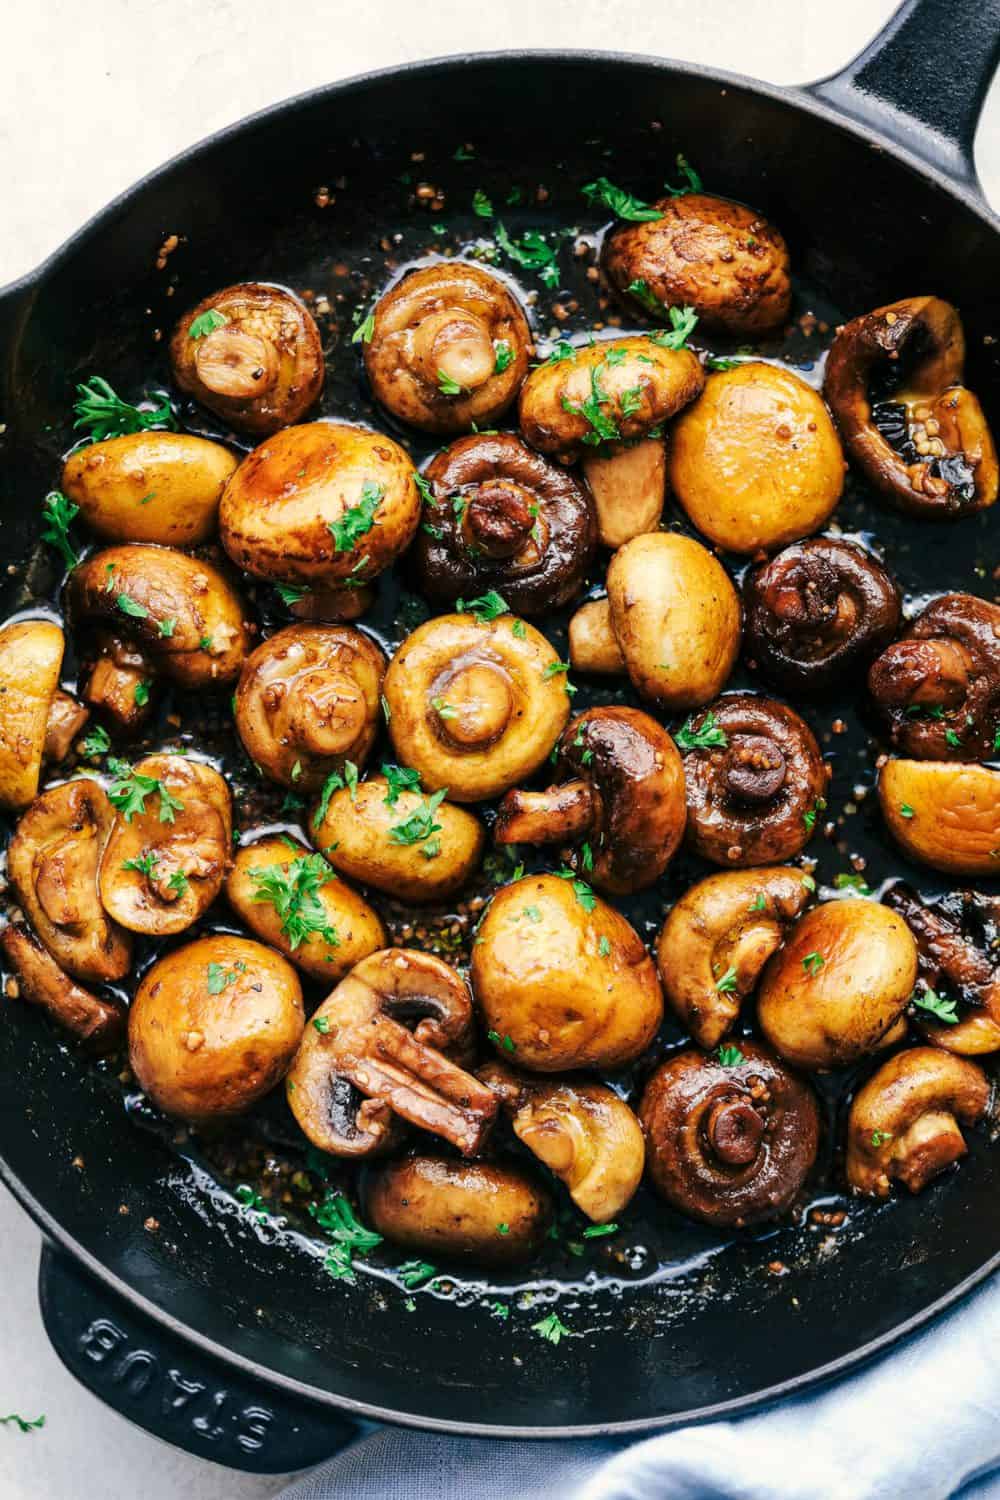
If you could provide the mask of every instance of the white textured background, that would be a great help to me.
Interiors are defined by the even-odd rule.
[[[30,270],[105,202],[162,161],[219,127],[285,96],[359,72],[422,57],[507,47],[602,47],[671,56],[787,83],[803,82],[837,69],[861,47],[893,9],[892,0],[593,0],[434,0],[424,5],[402,0],[114,0],[0,0],[0,285]],[[35,1299],[39,1233],[0,1189],[0,1412],[47,1413],[46,1429],[26,1436],[0,1428],[0,1500],[248,1500],[278,1493],[282,1481],[247,1478],[177,1453],[151,1440],[99,1405],[65,1373],[44,1339]],[[993,203],[1000,203],[1000,88],[993,89],[977,144],[980,172]]]

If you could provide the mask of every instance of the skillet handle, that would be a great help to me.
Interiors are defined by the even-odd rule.
[[[1000,0],[905,0],[880,33],[842,71],[808,86],[807,91],[878,134],[886,136],[982,197],[974,160],[974,134],[986,94],[1000,58]]]
[[[52,1345],[68,1370],[99,1399],[147,1432],[201,1458],[254,1474],[284,1473],[310,1467],[333,1454],[360,1434],[354,1424],[226,1365],[159,1325],[79,1269],[68,1257],[45,1244],[39,1267],[39,1298],[45,1328]]]

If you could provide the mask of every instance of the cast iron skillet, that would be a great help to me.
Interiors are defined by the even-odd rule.
[[[46,1232],[40,1299],[49,1334],[67,1365],[102,1397],[150,1430],[194,1451],[250,1470],[279,1471],[311,1463],[348,1439],[359,1416],[478,1435],[552,1437],[660,1429],[737,1411],[843,1371],[926,1322],[1000,1263],[1000,1155],[979,1138],[965,1167],[920,1198],[865,1209],[836,1235],[809,1225],[720,1241],[694,1226],[670,1223],[624,1266],[603,1258],[540,1273],[534,1308],[502,1320],[468,1287],[407,1300],[389,1277],[366,1273],[353,1288],[326,1279],[303,1242],[260,1223],[160,1136],[138,1134],[111,1085],[26,1010],[16,1006],[0,1026],[3,1179]],[[712,190],[750,200],[783,228],[812,304],[852,314],[898,297],[930,290],[961,305],[971,353],[967,379],[1000,424],[1000,323],[1000,231],[979,195],[971,154],[974,126],[1000,45],[1000,0],[908,0],[881,36],[844,72],[803,91],[786,91],[689,66],[607,54],[502,54],[423,63],[319,90],[223,132],[152,176],[108,208],[35,274],[0,294],[0,553],[22,560],[38,538],[38,503],[55,476],[74,382],[100,372],[128,391],[150,377],[152,334],[205,292],[232,279],[270,276],[300,287],[343,253],[357,274],[384,230],[400,215],[411,149],[428,153],[422,171],[466,207],[474,186],[545,180],[554,192],[544,212],[533,208],[522,227],[573,223],[580,213],[579,185],[614,162],[630,183],[659,182],[678,149],[699,163]],[[946,534],[858,504],[847,519],[872,522],[912,588],[971,587],[970,560],[996,565],[996,524],[989,511]],[[575,1336],[554,1348],[530,1331],[552,1297]],[[170,301],[155,252],[172,232],[188,237],[177,257],[178,298]],[[45,588],[33,559],[0,601],[3,617]],[[350,179],[331,212],[314,205],[315,187]],[[860,772],[842,759],[837,771],[842,802]],[[453,162],[457,144],[475,142],[474,167]],[[335,385],[330,401],[364,406]],[[766,1271],[776,1257],[789,1267],[782,1277]]]

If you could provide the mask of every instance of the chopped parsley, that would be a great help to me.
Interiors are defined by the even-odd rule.
[[[331,947],[339,947],[339,938],[336,928],[330,924],[327,912],[319,895],[320,888],[338,877],[321,853],[302,854],[287,864],[278,864],[250,869],[249,876],[255,885],[254,902],[271,904],[281,920],[281,932],[294,952],[302,943],[318,936]]]
[[[526,629],[525,622],[521,619],[515,619],[511,627],[513,636],[518,639],[526,639]]]
[[[473,211],[478,217],[489,218],[493,217],[493,206],[491,200],[482,189],[476,189],[473,196]]]
[[[73,407],[76,418],[73,428],[86,430],[89,441],[100,442],[109,438],[164,427],[176,430],[177,425],[168,398],[164,397],[160,405],[148,412],[120,399],[107,382],[99,377],[92,377],[89,383],[77,385],[77,398]]]
[[[608,364],[606,359],[590,368],[590,394],[584,402],[576,404],[563,395],[562,406],[565,411],[583,417],[592,429],[584,435],[582,441],[589,446],[597,446],[604,442],[618,440],[622,436],[615,421],[602,410],[613,399],[605,392],[600,383],[600,373]]]
[[[737,987],[737,971],[734,966],[729,966],[721,978],[716,981],[715,986],[716,991],[720,993],[732,993],[736,991]]]
[[[276,590],[285,605],[289,607],[297,603],[306,595],[307,591],[304,587],[280,583],[275,585]]]
[[[361,498],[358,503],[347,508],[339,519],[328,524],[337,552],[349,551],[374,526],[376,512],[385,492],[383,486],[367,479],[362,486]]]
[[[430,483],[422,474],[415,472],[414,479],[419,493],[423,501],[432,508],[437,508],[437,502],[434,497],[433,489]]]
[[[803,815],[803,821],[808,832],[811,833],[814,829],[818,813],[824,811],[827,805],[825,798],[817,798],[814,803],[813,808],[806,811]]]
[[[155,851],[146,851],[139,857],[121,862],[122,871],[133,871],[150,878],[154,876],[159,857]]]
[[[334,1243],[328,1249],[323,1265],[324,1270],[334,1279],[342,1279],[352,1285],[355,1281],[353,1261],[354,1254],[366,1254],[379,1245],[384,1237],[365,1226],[358,1220],[348,1200],[339,1192],[328,1190],[321,1204],[310,1204],[309,1210],[319,1226]]]
[[[449,720],[458,717],[458,709],[439,696],[431,700],[432,706],[438,715],[442,720]]]
[[[626,288],[626,292],[630,295],[648,312],[656,317],[661,317],[665,311],[665,306],[659,298],[652,292],[644,278],[637,278],[632,280]]]
[[[719,724],[714,713],[709,711],[703,717],[696,730],[693,725],[693,718],[689,717],[675,737],[678,746],[683,752],[698,749],[725,748],[728,744],[727,736]]]
[[[136,814],[146,814],[145,799],[153,794],[159,798],[159,822],[171,824],[175,821],[176,812],[183,810],[184,804],[178,799],[174,798],[162,780],[139,773],[126,761],[115,758],[108,758],[108,770],[114,779],[108,791],[109,800],[122,815],[128,824]]]
[[[514,360],[515,356],[508,340],[504,339],[494,340],[495,361],[494,372],[499,374],[504,372]]]
[[[590,885],[576,876],[574,871],[567,869],[562,869],[555,872],[559,878],[570,881],[577,900],[586,912],[592,912],[596,905],[596,897]]]
[[[111,741],[105,729],[98,725],[89,732],[82,744],[82,754],[88,758],[95,758],[107,753],[111,746]]]
[[[802,960],[802,966],[806,973],[811,977],[815,976],[822,968],[826,963],[825,957],[818,952],[814,951],[806,955]]]
[[[841,890],[847,889],[856,891],[860,895],[866,896],[872,894],[871,889],[860,875],[842,872],[835,875],[833,884],[836,889]]]
[[[724,1067],[735,1067],[744,1061],[744,1056],[738,1047],[732,1044],[719,1046],[716,1055],[719,1064]]]
[[[956,1001],[940,994],[926,986],[922,991],[915,992],[912,998],[912,1003],[919,1009],[926,1012],[940,1022],[950,1025],[957,1024],[959,1020],[956,1005]]]
[[[485,594],[469,601],[458,599],[455,606],[457,613],[472,613],[480,624],[486,624],[511,611],[508,604],[497,591],[491,589]]]
[[[227,969],[221,964],[217,962],[210,962],[207,967],[207,987],[209,995],[218,995],[237,980],[238,974],[245,971],[246,965],[241,961],[237,960],[232,969]]]
[[[914,809],[908,803],[902,803],[899,809],[901,816],[906,819],[912,819],[915,815]]]
[[[69,527],[79,511],[79,507],[59,491],[51,491],[43,500],[43,517],[47,527],[42,533],[42,539],[54,547],[60,554],[67,570],[75,568],[79,560],[78,556],[70,542],[68,534]]]
[[[461,394],[463,387],[443,370],[438,369],[436,377],[438,387],[442,394],[449,396],[456,396]]]
[[[540,278],[551,290],[559,285],[559,276],[556,253],[549,245],[542,234],[537,231],[527,231],[519,240],[511,239],[502,222],[496,221],[495,237],[498,247],[516,264],[527,270],[539,271]]]
[[[425,844],[421,852],[427,859],[434,858],[440,851],[440,841],[432,837],[441,831],[441,825],[435,821],[435,813],[447,794],[447,788],[442,788],[424,800],[423,804],[402,822],[390,828],[388,836],[391,843],[401,845]]]
[[[617,1223],[612,1222],[600,1224],[593,1224],[585,1228],[582,1232],[582,1238],[586,1240],[605,1237],[618,1232],[619,1227]]]
[[[488,1040],[494,1045],[512,1053],[516,1052],[516,1044],[510,1036],[506,1034],[502,1037],[496,1030],[490,1029],[487,1033]]]
[[[352,802],[356,801],[358,778],[358,769],[355,763],[349,760],[344,763],[343,773],[331,772],[324,784],[313,820],[314,826],[319,826],[326,815],[332,795],[336,791],[347,787]]]
[[[749,906],[749,911],[753,912],[762,911],[767,909],[767,896],[762,892],[756,896],[753,902]]]
[[[606,936],[602,935],[599,941],[598,948],[598,952],[600,956],[605,957],[609,956],[611,952],[611,944],[609,940]]]
[[[373,337],[375,325],[375,319],[374,310],[371,310],[358,325],[352,336],[352,343],[370,343]]]
[[[230,320],[227,315],[212,307],[191,321],[188,331],[188,337],[193,340],[198,340],[220,328],[228,324]]]
[[[413,1290],[425,1284],[437,1274],[437,1269],[433,1264],[418,1260],[412,1260],[403,1263],[398,1269],[399,1278],[403,1286],[408,1290]]]
[[[533,1332],[554,1345],[558,1345],[563,1337],[571,1336],[571,1330],[561,1322],[557,1314],[553,1312],[531,1326]]]
[[[693,332],[698,322],[698,316],[693,307],[687,306],[681,308],[671,307],[666,310],[670,325],[669,329],[657,330],[647,334],[648,339],[660,347],[676,350],[684,348],[688,339]]]
[[[35,1419],[26,1419],[17,1413],[12,1413],[0,1418],[0,1425],[14,1425],[22,1433],[27,1433],[33,1430],[44,1428],[46,1421],[44,1413]]]
[[[138,683],[134,690],[134,702],[137,707],[144,707],[148,704],[150,696],[150,690],[149,683],[144,680]]]
[[[167,886],[170,891],[182,897],[186,894],[189,888],[189,879],[186,873],[181,870],[175,870],[170,876],[167,882]]]
[[[149,610],[141,604],[133,600],[124,593],[118,593],[116,600],[117,606],[122,613],[131,618],[144,619],[149,617]]]
[[[582,194],[590,204],[600,204],[608,209],[619,218],[634,222],[642,222],[656,220],[663,217],[662,212],[610,182],[606,176],[601,176],[581,188]]]
[[[330,1022],[328,1017],[322,1016],[315,1016],[312,1021],[312,1025],[317,1032],[322,1035],[329,1033],[330,1029]]]
[[[668,183],[663,184],[667,192],[672,197],[684,196],[690,193],[700,193],[702,189],[702,181],[699,175],[690,165],[683,154],[678,153],[675,160],[678,169],[685,180],[684,185],[675,187]]]
[[[388,785],[383,801],[388,806],[395,806],[402,791],[420,793],[420,772],[412,768],[386,763],[381,766],[382,775],[386,778]]]
[[[871,1135],[871,1145],[878,1150],[883,1144],[892,1139],[892,1133],[875,1129]]]

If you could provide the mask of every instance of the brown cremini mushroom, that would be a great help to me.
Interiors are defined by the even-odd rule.
[[[877,789],[884,822],[898,844],[911,859],[949,874],[994,876],[1000,873],[1000,772],[981,765],[922,760],[889,758],[880,769]]]
[[[118,1001],[93,995],[66,974],[31,929],[21,923],[9,922],[0,932],[0,948],[18,977],[19,993],[23,998],[45,1010],[51,1019],[95,1052],[105,1053],[114,1051],[125,1031],[125,1009]]]
[[[819,1138],[819,1114],[813,1091],[760,1045],[742,1038],[712,1057],[691,1049],[675,1055],[660,1065],[648,1081],[638,1111],[646,1139],[647,1164],[654,1187],[677,1211],[711,1225],[740,1227],[776,1217],[792,1207],[816,1158]]]
[[[797,375],[782,367],[751,361],[709,377],[702,395],[673,425],[669,458],[669,479],[674,494],[695,527],[719,547],[746,555],[778,547],[815,532],[829,520],[841,496],[846,466],[835,427],[820,396]]]
[[[359,768],[365,764],[378,730],[385,659],[378,645],[350,625],[296,625],[284,628],[258,646],[244,663],[235,697],[236,728],[250,757],[263,773],[280,784],[306,793],[318,790],[332,771],[342,770],[348,760]]]
[[[183,548],[205,541],[215,530],[219,502],[226,483],[237,466],[237,458],[223,445],[186,433],[163,431],[140,431],[85,445],[75,450],[65,462],[60,489],[78,506],[82,517],[101,539],[117,543],[151,543]]]
[[[934,1044],[962,1055],[980,1055],[1000,1049],[1000,899],[967,890],[946,899],[947,909],[925,903],[918,894],[903,882],[895,882],[886,893],[884,902],[904,918],[918,945],[919,976],[923,987],[914,994],[914,1018],[921,1033]],[[919,1002],[929,991],[938,1002],[932,1010]]]
[[[862,1195],[888,1197],[893,1179],[898,1180],[912,1193],[920,1192],[931,1179],[965,1156],[967,1149],[959,1124],[974,1125],[985,1115],[990,1099],[990,1084],[981,1069],[973,1063],[931,1047],[917,1047],[900,1052],[883,1064],[854,1097],[848,1124],[846,1174],[851,1190]]]
[[[365,365],[375,398],[401,420],[425,431],[448,434],[491,425],[511,403],[527,371],[529,357],[533,350],[531,331],[522,308],[506,284],[495,275],[465,261],[450,260],[419,268],[406,274],[379,299],[371,315],[370,336],[362,340]]]
[[[966,515],[994,504],[998,491],[998,460],[992,436],[977,397],[961,384],[965,359],[964,331],[956,308],[937,297],[907,298],[858,317],[839,329],[827,360],[823,387],[850,454],[868,481],[901,510],[932,519]]]
[[[264,282],[237,283],[207,297],[182,317],[171,339],[170,358],[176,384],[239,431],[263,436],[298,421],[319,396],[325,376],[321,338],[315,321],[300,299],[285,288]]]
[[[780,948],[791,925],[807,905],[812,884],[795,868],[767,868],[725,872],[711,876],[692,886],[670,910],[657,942],[657,963],[665,996],[678,1018],[698,1044],[708,1051],[716,1047],[736,1023],[745,998],[753,991],[768,959]]]
[[[366,1179],[365,1214],[377,1231],[395,1244],[438,1257],[469,1259],[481,1264],[502,1266],[522,1263],[540,1251],[553,1216],[552,1200],[544,1188],[521,1168],[482,1162],[463,1162],[422,1154],[382,1165]]]
[[[0,805],[15,810],[27,807],[37,794],[43,761],[59,762],[88,718],[87,710],[58,686],[65,644],[62,628],[47,619],[17,621],[0,629]]]
[[[687,836],[692,847],[705,858],[723,866],[739,868],[788,860],[800,853],[809,840],[825,803],[829,772],[811,730],[793,709],[772,699],[747,693],[723,695],[705,712],[690,719],[676,737],[683,752],[688,809]]]
[[[314,1146],[333,1155],[358,1158],[384,1150],[392,1121],[397,1117],[448,1141],[465,1156],[479,1153],[496,1119],[498,1102],[492,1091],[451,1059],[469,1052],[473,1026],[472,1004],[466,985],[455,971],[435,956],[408,949],[387,949],[368,956],[344,977],[311,1018],[287,1080],[288,1103],[302,1129]]]
[[[588,491],[571,473],[546,461],[512,433],[479,434],[461,438],[435,456],[427,468],[424,519],[413,553],[424,594],[448,607],[496,589],[513,612],[529,616],[560,608],[579,591],[593,557],[596,541],[594,506]]]
[[[667,732],[645,713],[626,707],[592,708],[569,722],[559,742],[555,772],[562,782],[543,791],[510,791],[500,805],[493,835],[497,844],[581,843],[577,865],[583,875],[601,889],[623,895],[650,885],[662,874],[681,841],[686,815],[683,770],[679,753]]]

